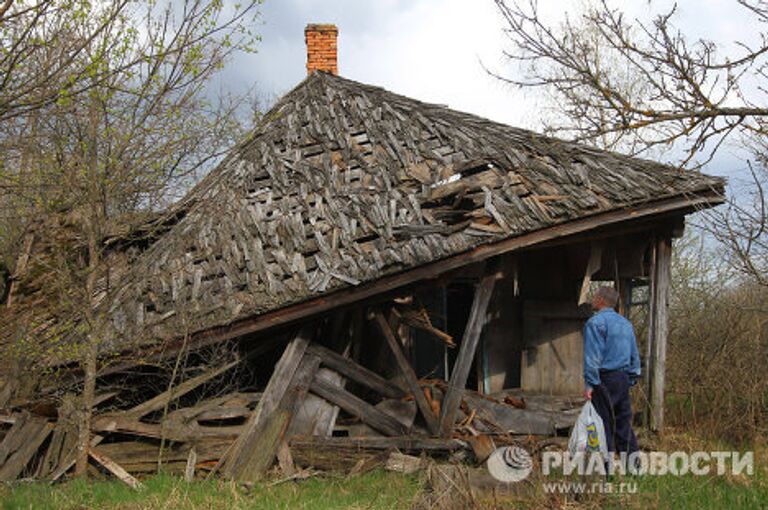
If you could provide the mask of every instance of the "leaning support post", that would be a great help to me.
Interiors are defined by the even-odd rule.
[[[648,355],[647,377],[649,401],[649,426],[652,431],[659,432],[663,428],[664,414],[664,395],[666,353],[668,333],[668,307],[671,278],[671,261],[672,245],[670,236],[666,235],[656,238],[653,252],[649,304]]]
[[[415,373],[403,351],[400,343],[380,310],[374,311],[374,320],[383,336],[386,340],[394,356],[400,370],[415,400],[417,405],[423,416],[430,431],[435,435],[438,431],[438,425],[437,418],[433,413],[432,409],[420,387]]]
[[[442,411],[439,427],[441,436],[446,437],[450,436],[460,404],[473,359],[486,319],[486,313],[494,287],[497,275],[493,274],[484,277],[476,289],[469,317],[458,355],[449,384],[448,390],[443,402]]]

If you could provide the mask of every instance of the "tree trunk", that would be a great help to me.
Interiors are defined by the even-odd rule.
[[[92,411],[95,394],[99,329],[91,301],[94,294],[99,262],[98,242],[89,238],[89,272],[87,277],[84,309],[88,331],[84,356],[82,361],[84,377],[81,399],[80,419],[78,435],[77,456],[75,468],[75,475],[80,476],[85,474],[88,462],[88,454],[90,442],[90,435]]]
[[[87,332],[82,361],[84,378],[80,414],[75,475],[80,477],[86,473],[90,446],[91,422],[95,392],[98,353],[101,333],[100,322],[94,309],[94,298],[101,265],[101,243],[105,214],[105,206],[101,192],[102,176],[99,170],[98,150],[99,122],[99,101],[95,96],[90,104],[89,113],[91,117],[88,135],[89,144],[84,148],[83,158],[86,162],[87,173],[85,205],[84,209],[88,214],[84,221],[88,252],[87,271],[85,286],[85,295],[82,297],[85,323]]]

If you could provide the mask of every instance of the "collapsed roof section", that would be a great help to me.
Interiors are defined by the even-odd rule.
[[[313,73],[277,103],[246,141],[189,193],[186,214],[138,258],[108,304],[110,321],[123,338],[168,338],[221,326],[419,267],[489,244],[584,218],[679,197],[678,207],[722,202],[723,180],[550,138],[436,105],[428,104],[325,73]]]

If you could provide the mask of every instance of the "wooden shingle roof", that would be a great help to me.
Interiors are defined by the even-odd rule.
[[[153,337],[169,337],[223,325],[298,303],[344,288],[353,287],[485,245],[609,211],[619,210],[674,197],[714,196],[709,203],[717,203],[724,189],[722,180],[547,137],[324,73],[314,73],[281,99],[257,126],[253,134],[189,193],[177,223],[141,255],[117,289],[109,305],[109,317],[117,332],[133,338],[142,331]]]

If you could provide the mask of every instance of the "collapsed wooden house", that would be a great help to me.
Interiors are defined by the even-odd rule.
[[[582,388],[582,326],[590,311],[582,305],[593,281],[611,281],[620,291],[624,313],[634,305],[632,288],[645,287],[648,330],[642,354],[652,428],[662,427],[667,298],[672,238],[681,233],[685,215],[723,202],[723,180],[552,138],[419,101],[323,72],[328,62],[320,59],[320,66],[275,105],[243,143],[171,210],[138,229],[107,241],[114,256],[132,253],[98,306],[110,324],[99,374],[100,393],[93,422],[92,458],[105,467],[136,473],[154,471],[162,460],[167,469],[220,471],[239,480],[257,478],[276,461],[310,466],[358,465],[392,449],[449,456],[472,450],[480,457],[489,437],[498,443],[520,437],[549,436],[570,427]],[[41,413],[25,399],[6,395],[0,458],[0,480],[31,476],[57,479],[74,462],[73,402],[64,394],[77,386],[78,370],[62,367],[58,385],[36,391],[54,401],[55,412]],[[307,27],[309,50],[335,42],[335,28],[323,25]],[[183,359],[183,369],[170,376],[162,361]]]

